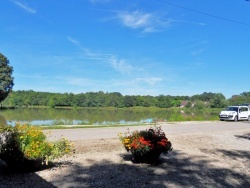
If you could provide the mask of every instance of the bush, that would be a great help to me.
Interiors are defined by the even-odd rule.
[[[48,165],[49,161],[52,161],[61,157],[65,155],[70,155],[73,151],[73,147],[71,143],[67,139],[63,138],[55,142],[48,141],[46,136],[39,127],[32,126],[27,124],[23,125],[17,124],[13,127],[9,126],[0,126],[0,158],[9,166],[15,167],[16,164],[20,163],[34,160],[42,162],[40,163]]]

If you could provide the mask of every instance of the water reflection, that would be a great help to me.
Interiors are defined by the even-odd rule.
[[[206,120],[213,120],[217,119],[218,111],[214,112],[202,110],[198,111],[194,111],[179,109],[151,109],[147,108],[129,109],[52,109],[48,108],[40,109],[23,109],[9,109],[1,110],[2,117],[0,116],[1,123],[3,123],[11,125],[15,125],[16,122],[25,123],[29,123],[33,125],[109,125],[134,124],[153,123],[159,121],[169,122],[174,121]]]
[[[3,118],[5,117],[0,114],[0,125],[4,125],[3,126],[7,125],[7,122],[5,118]]]

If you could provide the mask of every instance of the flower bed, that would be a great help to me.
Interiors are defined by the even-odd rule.
[[[13,127],[9,126],[0,126],[0,159],[4,161],[7,165],[9,170],[20,171],[24,169],[34,170],[37,169],[43,165],[48,165],[49,161],[52,161],[61,157],[65,155],[70,155],[73,151],[73,147],[71,143],[67,139],[63,138],[57,141],[53,142],[48,141],[45,135],[40,128],[26,124],[24,125],[17,124]]]
[[[155,126],[151,128],[146,130],[130,132],[129,133],[129,129],[127,133],[119,134],[119,137],[123,145],[127,151],[132,153],[133,156],[132,161],[135,162],[139,162],[152,163],[156,162],[161,154],[165,154],[169,153],[172,149],[172,143],[166,138],[165,134],[160,127]]]

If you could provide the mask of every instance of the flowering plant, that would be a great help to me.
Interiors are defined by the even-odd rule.
[[[54,142],[48,141],[46,136],[40,128],[26,124],[23,125],[17,124],[13,127],[9,126],[0,126],[0,158],[6,162],[10,166],[14,164],[29,160],[41,160],[42,164],[44,163],[48,164],[48,162],[61,157],[65,155],[71,154],[73,151],[73,147],[71,143],[67,139],[63,138],[59,140]]]
[[[162,154],[166,154],[170,151],[172,150],[172,145],[170,141],[166,138],[165,134],[161,128],[156,126],[147,130],[137,131],[132,132],[132,133],[128,130],[127,132],[123,134],[119,134],[119,137],[122,143],[126,150],[131,152],[134,156],[133,160],[136,160],[144,162],[153,162]]]

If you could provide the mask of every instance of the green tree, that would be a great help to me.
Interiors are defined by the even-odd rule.
[[[162,108],[170,108],[171,107],[171,103],[170,96],[159,95],[157,98],[158,100],[157,107]]]
[[[179,107],[181,104],[181,100],[177,100],[173,99],[171,101],[171,106],[174,107]]]
[[[8,95],[12,90],[14,84],[13,79],[14,81],[14,78],[10,76],[12,76],[13,68],[12,66],[9,66],[9,61],[4,55],[0,53],[0,102],[2,102]]]
[[[239,95],[234,95],[230,98],[228,100],[229,105],[241,105],[239,104],[249,103],[250,101],[250,92],[244,92]]]
[[[198,100],[194,102],[196,103],[195,104],[194,107],[198,109],[202,109],[206,107],[206,105],[204,101]]]
[[[214,98],[215,94],[216,93],[208,92],[203,92],[205,93],[201,94],[200,98],[202,98],[200,99],[206,102],[209,102],[210,101]]]
[[[246,97],[250,97],[250,92],[244,92],[239,95]]]
[[[122,107],[124,106],[123,101],[123,97],[121,93],[117,92],[111,92],[113,93],[108,93],[106,105],[109,107]]]
[[[125,97],[124,95],[124,103],[125,107],[131,107],[135,106],[134,103],[135,103],[134,98],[135,97],[126,95]]]
[[[49,102],[49,106],[52,108],[55,108],[56,104],[55,101],[56,101],[55,97],[51,97],[53,98],[50,98]]]
[[[211,101],[211,108],[224,108],[227,104],[227,102],[224,95],[220,93],[216,93],[214,96],[214,97]]]

